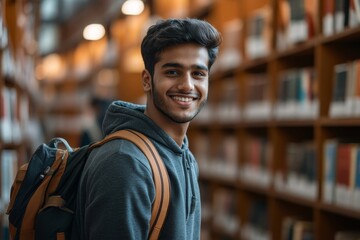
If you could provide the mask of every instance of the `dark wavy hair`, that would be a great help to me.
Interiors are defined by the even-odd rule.
[[[205,21],[197,19],[184,18],[186,19],[173,19],[161,20],[149,28],[146,35],[143,40],[141,46],[141,52],[145,67],[153,77],[154,69],[154,65],[159,61],[159,57],[162,51],[169,47],[189,43],[194,43],[204,47],[207,49],[209,57],[208,69],[210,69],[216,58],[218,53],[218,49],[222,39],[220,34],[212,25]]]

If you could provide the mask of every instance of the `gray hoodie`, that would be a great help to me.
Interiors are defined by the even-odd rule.
[[[151,214],[151,208],[155,195],[155,191],[149,163],[141,151],[133,144],[125,140],[118,139],[107,143],[101,147],[92,151],[86,164],[80,183],[80,194],[78,194],[77,227],[81,234],[83,239],[105,240],[120,239],[132,239],[136,240],[147,239]],[[200,196],[198,182],[198,166],[188,147],[188,141],[186,137],[181,149],[169,135],[144,114],[145,106],[116,101],[109,106],[103,125],[103,130],[106,135],[120,129],[131,129],[141,132],[151,139],[163,160],[168,172],[171,184],[171,196],[169,210],[162,230],[160,234],[160,239],[173,240],[179,239],[183,240],[200,239]]]

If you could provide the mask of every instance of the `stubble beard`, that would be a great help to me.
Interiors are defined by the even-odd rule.
[[[179,123],[179,124],[186,123],[191,121],[198,115],[201,110],[205,105],[207,101],[207,97],[203,100],[198,108],[195,113],[190,116],[181,117],[171,113],[170,109],[167,108],[165,100],[157,93],[156,89],[153,84],[153,89],[152,93],[153,97],[153,103],[157,110],[174,122]]]

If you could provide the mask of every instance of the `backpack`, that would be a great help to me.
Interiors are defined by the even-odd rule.
[[[153,179],[156,192],[156,196],[152,208],[149,234],[148,239],[157,239],[166,216],[170,198],[170,186],[167,171],[158,153],[150,140],[144,135],[138,132],[131,130],[120,130],[109,135],[102,140],[76,149],[71,148],[65,139],[59,138],[55,138],[47,144],[43,144],[39,146],[30,159],[29,163],[22,165],[19,169],[11,189],[10,202],[7,211],[9,215],[9,225],[10,235],[12,240],[56,239],[58,240],[71,239],[72,234],[72,223],[76,206],[76,195],[79,181],[83,168],[91,150],[113,139],[120,138],[133,142],[145,155],[149,161],[153,174]],[[64,145],[62,148],[58,145]]]

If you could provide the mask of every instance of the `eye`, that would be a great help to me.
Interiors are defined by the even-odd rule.
[[[194,71],[193,74],[194,77],[199,78],[205,78],[207,76],[207,72],[201,71]]]
[[[170,77],[175,77],[179,75],[178,71],[176,70],[169,70],[165,71],[165,74]]]

